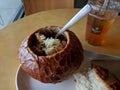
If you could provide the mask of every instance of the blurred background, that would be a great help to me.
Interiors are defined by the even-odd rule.
[[[42,11],[54,9],[65,8],[81,8],[86,4],[88,0],[0,0],[0,30],[1,30],[7,26],[8,25],[19,19],[24,17],[25,16],[36,13]]]

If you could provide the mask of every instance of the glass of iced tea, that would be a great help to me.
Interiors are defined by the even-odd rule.
[[[113,23],[115,20],[115,18],[118,14],[118,12],[114,10],[109,10],[108,7],[109,7],[108,5],[104,6],[102,4],[104,4],[106,0],[104,0],[103,1],[103,3],[102,2],[100,3],[97,2],[101,0],[96,0],[97,4],[101,4],[99,5],[96,5],[97,9],[98,10],[94,10],[94,8],[88,15],[87,20],[86,35],[86,40],[89,44],[97,46],[103,45],[105,41],[104,39],[106,35],[106,34],[111,27]],[[107,0],[108,1],[110,0]]]

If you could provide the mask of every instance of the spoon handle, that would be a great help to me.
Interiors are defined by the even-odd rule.
[[[89,4],[87,4],[73,17],[60,31],[56,34],[55,38],[56,38],[62,33],[74,24],[84,16],[90,12],[92,8],[91,7]]]

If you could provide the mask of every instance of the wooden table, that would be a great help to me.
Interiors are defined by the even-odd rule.
[[[57,10],[54,10],[41,12],[33,15],[28,16],[12,24],[0,31],[0,90],[15,90],[15,77],[16,71],[19,65],[18,50],[21,43],[24,38],[34,31],[42,27],[54,25],[59,26],[64,26],[79,10],[77,9],[61,9]],[[75,32],[78,37],[82,43],[84,49],[96,52],[105,54],[110,55],[120,56],[120,17],[117,17],[116,21],[111,29],[108,33],[106,37],[107,43],[103,46],[98,47],[97,45],[96,47],[94,46],[88,45],[85,41],[85,35],[86,21],[86,17],[80,21],[70,28],[73,32]]]

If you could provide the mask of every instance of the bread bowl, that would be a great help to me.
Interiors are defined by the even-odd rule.
[[[82,62],[84,57],[83,56],[83,49],[81,44],[79,40],[75,34],[72,31],[68,30],[58,37],[57,40],[58,38],[60,42],[62,41],[66,41],[66,44],[61,49],[49,54],[45,53],[44,49],[41,49],[41,47],[38,48],[37,46],[40,46],[41,41],[37,38],[38,34],[45,35],[46,38],[51,38],[52,36],[53,40],[56,34],[60,28],[61,27],[55,26],[50,26],[48,27],[44,27],[37,30],[30,35],[22,41],[22,42],[19,49],[19,57],[22,69],[28,74],[35,79],[40,81],[44,83],[55,83],[60,82],[67,79],[77,71],[80,66]],[[45,47],[44,44],[43,46]]]

